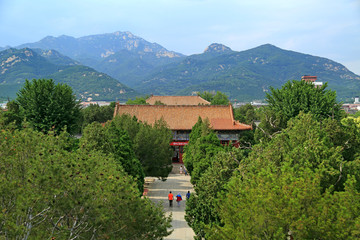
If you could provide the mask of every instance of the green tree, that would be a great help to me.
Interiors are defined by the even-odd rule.
[[[228,186],[228,194],[219,198],[221,202],[219,212],[224,226],[208,226],[210,239],[285,239],[290,235],[295,239],[356,239],[360,237],[358,229],[360,221],[359,215],[360,211],[358,206],[360,199],[359,193],[355,189],[356,180],[349,179],[346,184],[345,191],[333,192],[330,187],[324,194],[321,187],[321,177],[319,173],[305,167],[300,171],[296,170],[287,162],[279,168],[269,165],[261,169],[257,173],[245,171],[232,179]]]
[[[171,130],[167,127],[167,123],[162,119],[158,120],[153,126],[151,126],[145,123],[141,125],[140,129],[134,140],[134,146],[135,152],[137,156],[140,160],[147,176],[153,176],[157,177],[166,178],[170,172],[172,168],[171,161],[172,151],[170,145],[171,140],[172,142],[172,135]]]
[[[117,116],[116,115],[112,121],[116,126],[118,128],[125,130],[128,134],[130,138],[130,139],[134,140],[139,132],[142,125],[142,123],[138,121],[136,117],[131,117],[131,116],[127,114],[122,114],[124,115]]]
[[[322,126],[323,122],[318,122],[313,115],[300,113],[302,114],[288,122],[288,127],[273,138],[270,142],[258,144],[247,159],[241,161],[236,175],[232,178],[219,198],[217,204],[219,213],[223,226],[215,225],[205,227],[210,239],[283,239],[290,235],[295,239],[355,239],[359,237],[358,229],[360,221],[359,215],[360,209],[357,205],[360,200],[360,196],[357,181],[360,167],[359,160],[345,161],[342,155],[343,147],[335,146],[328,131]]]
[[[137,97],[133,100],[131,99],[127,99],[129,100],[125,103],[128,105],[149,105],[146,101],[148,97],[149,96],[144,96],[146,97]]]
[[[133,177],[136,183],[141,194],[143,190],[144,179],[145,175],[140,162],[136,157],[132,145],[132,143],[128,135],[124,130],[117,128],[114,123],[107,124],[103,127],[100,123],[94,122],[88,125],[84,130],[82,138],[80,140],[80,147],[89,151],[95,149],[113,157],[124,169],[129,175]]]
[[[360,111],[358,111],[352,115],[354,118],[359,118],[360,116]]]
[[[211,102],[211,105],[228,105],[230,102],[227,95],[219,91],[215,92],[217,93],[213,93],[205,91],[202,93],[198,93],[198,97],[199,96],[208,101]]]
[[[21,130],[0,130],[0,146],[1,150],[0,159],[0,238],[9,239],[160,239],[168,235],[171,219],[166,216],[160,205],[155,205],[148,199],[139,198],[137,187],[132,178],[127,175],[120,164],[111,156],[95,150],[88,151],[84,148],[73,151],[64,150],[68,140],[66,131],[55,136],[51,133],[47,134],[40,133],[28,128]]]
[[[258,111],[251,104],[247,104],[245,105],[244,105],[234,109],[234,118],[242,123],[246,123],[247,124],[252,125],[253,129],[249,131],[243,131],[240,135],[239,139],[240,147],[247,150],[245,151],[248,153],[252,150],[252,146],[256,144],[255,136],[256,128],[255,120],[256,120],[260,119]]]
[[[112,102],[110,105],[106,106],[100,106],[97,104],[91,104],[87,107],[81,110],[81,114],[83,119],[82,124],[82,128],[84,128],[89,124],[93,122],[95,122],[104,123],[113,118],[115,106],[115,102]]]
[[[192,194],[190,199],[186,202],[186,213],[185,218],[194,231],[197,239],[207,239],[208,237],[205,231],[206,227],[217,225],[222,226],[221,221],[216,206],[218,198],[218,193],[224,194],[225,187],[231,177],[238,166],[243,156],[241,150],[233,148],[228,152],[221,151],[215,155],[212,164],[202,175],[199,181],[194,187],[195,193]]]
[[[242,123],[244,123],[252,125],[254,122],[254,121],[259,119],[259,117],[254,107],[249,103],[247,104],[234,109],[234,118]]]
[[[326,119],[322,121],[322,126],[327,133],[331,141],[334,145],[342,148],[342,154],[345,161],[352,161],[356,159],[360,154],[360,126],[357,126],[355,119],[350,117],[346,117],[348,118],[343,118],[340,122],[336,120],[332,119]]]
[[[20,111],[20,107],[18,103],[14,100],[7,102],[7,111],[3,112],[4,122],[5,125],[9,125],[11,123],[15,124],[15,125],[18,129],[21,128],[23,120],[23,118]]]
[[[172,134],[165,121],[161,119],[152,126],[145,123],[140,122],[134,117],[124,114],[126,115],[116,116],[112,122],[118,128],[126,131],[132,141],[135,154],[141,162],[146,176],[153,176],[162,178],[166,178],[172,169],[171,162],[172,151],[170,148],[170,143],[172,139]]]
[[[214,131],[210,128],[210,124],[207,118],[203,121],[199,116],[198,121],[193,127],[189,137],[189,141],[188,145],[184,148],[184,164],[189,172],[191,176],[191,183],[195,185],[200,178],[203,173],[210,167],[213,161],[213,157],[219,152],[224,150],[224,148],[221,144],[217,136]]]
[[[283,129],[287,127],[287,121],[294,117],[296,117],[301,111],[306,113],[310,112],[314,115],[315,119],[320,120],[331,117],[335,119],[339,120],[345,115],[341,109],[341,104],[336,101],[336,91],[326,90],[328,84],[326,83],[320,88],[310,83],[303,81],[289,81],[283,85],[281,89],[275,89],[271,86],[270,90],[271,92],[266,94],[266,99],[269,105],[265,108],[270,111],[264,111],[265,116],[263,116],[262,122],[267,121],[270,127]]]
[[[214,160],[214,156],[219,152],[224,151],[224,147],[221,144],[216,134],[212,131],[208,134],[200,137],[196,142],[196,146],[191,153],[193,156],[193,170],[191,173],[191,183],[196,185],[199,180],[204,172],[211,166]]]
[[[204,130],[205,131],[204,135],[208,133],[210,130],[209,123],[208,121],[204,122],[203,121],[201,117],[199,117],[197,123],[193,126],[191,131],[189,135],[189,140],[188,144],[184,148],[184,153],[183,157],[184,161],[184,164],[190,175],[194,168],[194,160],[192,152],[195,150],[196,146],[196,142],[202,135],[202,131]]]
[[[26,79],[24,86],[17,94],[16,103],[19,105],[21,116],[26,119],[35,130],[47,132],[51,130],[58,132],[66,128],[69,133],[74,133],[78,127],[78,120],[80,116],[80,107],[79,102],[76,98],[71,88],[65,84],[55,84],[53,80],[41,79],[33,79],[31,82]]]

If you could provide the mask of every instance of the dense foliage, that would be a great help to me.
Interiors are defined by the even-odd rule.
[[[231,177],[234,171],[238,166],[240,162],[236,159],[241,159],[242,155],[241,151],[234,149],[230,151],[220,151],[212,158],[213,160],[210,166],[205,170],[195,186],[194,187],[195,192],[187,202],[186,205],[186,214],[185,218],[196,234],[196,239],[207,238],[209,234],[205,231],[208,227],[213,228],[216,226],[222,226],[221,219],[217,208],[218,196],[219,193],[224,194],[225,190],[225,185]]]
[[[329,135],[311,115],[303,114],[291,121],[288,128],[278,135],[269,143],[256,146],[249,158],[241,162],[238,173],[234,176],[227,185],[227,193],[219,197],[218,208],[224,226],[209,229],[210,239],[282,239],[290,235],[295,239],[355,239],[359,237],[360,211],[359,205],[360,199],[358,180],[360,167],[360,158],[349,162],[341,156],[342,149],[333,145],[329,139]]]
[[[169,234],[170,218],[166,217],[161,207],[152,203],[148,198],[143,199],[139,197],[139,191],[132,178],[125,172],[123,167],[117,160],[115,155],[105,154],[94,149],[81,148],[75,151],[67,151],[68,141],[68,134],[64,132],[57,136],[36,132],[29,128],[18,130],[3,129],[0,132],[0,226],[0,238],[10,239],[161,239]]]
[[[266,98],[270,110],[279,114],[281,118],[279,121],[279,127],[286,127],[287,121],[296,116],[302,111],[306,113],[311,112],[317,120],[322,120],[330,117],[338,120],[342,117],[341,110],[341,104],[336,101],[336,92],[327,89],[327,82],[322,87],[318,87],[311,83],[304,81],[289,81],[283,85],[281,89],[270,88],[271,93],[267,93]]]
[[[224,168],[215,169],[219,163],[221,167],[222,158],[215,157],[221,152],[224,152],[224,148],[220,143],[216,135],[211,128],[207,119],[203,120],[199,117],[198,121],[194,126],[191,131],[188,145],[185,146],[185,153],[183,156],[184,164],[191,176],[191,182],[194,186],[195,192],[188,201],[186,207],[186,214],[185,218],[190,226],[191,226],[199,239],[204,236],[204,226],[207,224],[217,224],[220,220],[214,207],[216,196],[216,191],[222,188],[222,185],[219,185],[219,181],[217,173]]]
[[[80,140],[80,147],[85,149],[89,151],[93,149],[100,151],[107,155],[112,156],[123,167],[124,171],[128,173],[137,183],[138,188],[141,194],[143,190],[144,179],[145,175],[139,159],[136,158],[129,135],[123,130],[119,128],[112,122],[103,126],[100,123],[94,122],[84,129],[83,134]]]
[[[146,101],[148,97],[149,96],[144,96],[146,97],[137,97],[134,99],[128,99],[126,103],[128,105],[149,105]]]
[[[255,121],[260,119],[260,117],[257,110],[249,103],[246,104],[241,106],[237,108],[234,108],[234,119],[238,120],[239,122],[244,123],[251,125],[253,125]]]
[[[258,121],[260,118],[259,109],[255,109],[251,104],[247,104],[245,105],[244,105],[234,109],[234,119],[239,121],[239,122],[251,125],[253,129],[248,131],[243,131],[240,135],[239,139],[240,147],[241,148],[245,150],[245,154],[250,152],[253,145],[256,144],[256,139],[254,138],[257,126],[254,121]]]
[[[73,133],[77,129],[77,125],[80,113],[80,107],[79,102],[73,94],[72,89],[68,86],[64,84],[55,84],[53,80],[40,79],[38,80],[34,79],[31,81],[26,80],[23,88],[18,93],[14,104],[19,106],[16,108],[11,108],[10,111],[14,110],[13,114],[29,122],[32,127],[37,130],[47,132],[51,130],[58,132],[66,128],[69,133]]]
[[[82,109],[81,111],[82,123],[82,128],[84,128],[89,124],[93,122],[104,123],[112,119],[114,114],[115,104],[113,101],[110,105],[106,106],[100,106],[97,104],[91,104],[87,107]]]
[[[196,239],[356,239],[360,238],[360,207],[360,128],[358,118],[350,117],[345,118],[339,107],[334,92],[325,90],[326,86],[318,89],[304,82],[289,82],[281,89],[272,91],[268,96],[270,105],[257,112],[250,106],[244,106],[234,113],[237,119],[249,123],[253,122],[257,114],[261,114],[261,123],[256,136],[248,136],[251,142],[245,149],[241,142],[239,150],[226,147],[216,148],[213,141],[203,141],[211,136],[211,130],[206,130],[206,125],[200,119],[191,132],[189,144],[185,149],[184,158],[185,164],[191,174],[191,181],[194,185],[195,192],[187,202],[185,218],[196,234]]]
[[[140,160],[146,176],[151,176],[163,178],[166,178],[172,169],[171,162],[172,151],[170,147],[170,143],[172,139],[172,134],[165,121],[161,119],[152,126],[146,123],[139,122],[137,119],[127,115],[122,115],[114,118],[112,122],[117,128],[126,131],[132,141],[132,143],[136,157]]]
[[[204,99],[210,102],[212,106],[213,105],[228,105],[230,102],[227,95],[219,91],[218,91],[215,93],[210,92],[206,91],[202,92],[204,93],[198,93],[198,97],[199,96]]]
[[[280,89],[271,88],[271,92],[267,94],[267,100],[269,105],[263,108],[261,114],[260,112],[261,123],[259,127],[258,134],[261,138],[264,136],[271,138],[274,133],[278,132],[287,127],[287,122],[292,118],[297,116],[301,112],[312,113],[316,120],[321,121],[328,118],[339,120],[345,115],[341,109],[341,104],[336,101],[336,92],[326,89],[328,84],[325,84],[321,87],[317,87],[311,83],[303,81],[289,81]]]

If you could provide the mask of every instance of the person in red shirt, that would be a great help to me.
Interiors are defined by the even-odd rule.
[[[168,195],[169,205],[169,207],[171,207],[173,206],[173,195],[171,191],[170,192]]]

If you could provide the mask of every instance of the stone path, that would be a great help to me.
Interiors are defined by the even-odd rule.
[[[172,229],[175,229],[170,236],[164,238],[170,240],[192,240],[195,234],[191,228],[187,224],[184,218],[185,214],[186,194],[188,190],[193,194],[193,189],[190,180],[190,176],[184,176],[184,174],[180,175],[179,170],[180,164],[173,164],[173,170],[165,182],[157,179],[153,182],[149,184],[148,197],[153,201],[157,203],[160,202],[162,203],[167,215],[172,214]],[[174,200],[172,209],[169,207],[169,203],[167,197],[170,191],[172,191],[174,198],[179,193],[181,194],[183,201],[180,202],[180,207],[178,206],[176,201]]]

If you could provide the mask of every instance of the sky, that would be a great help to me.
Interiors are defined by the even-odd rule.
[[[66,35],[76,37],[120,31],[128,31],[150,42],[156,42],[171,51],[175,51],[187,55],[202,53],[206,47],[212,43],[221,43],[236,51],[242,51],[269,43],[284,49],[327,58],[343,64],[351,71],[360,75],[360,0],[218,0],[0,0],[0,47],[15,46],[25,43],[36,42],[47,36],[55,36]]]

